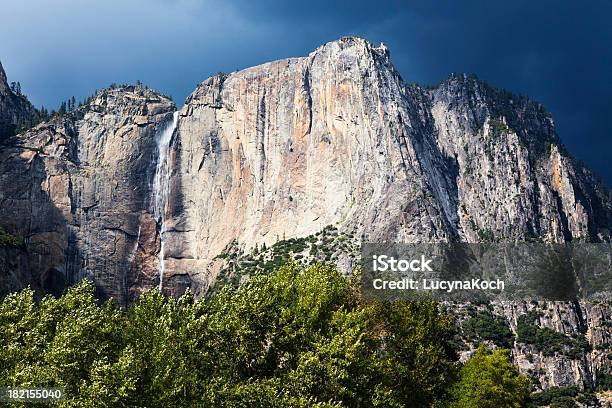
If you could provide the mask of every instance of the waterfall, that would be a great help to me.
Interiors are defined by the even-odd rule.
[[[165,269],[165,240],[164,235],[166,231],[166,217],[168,209],[168,200],[170,185],[170,175],[171,171],[170,164],[170,146],[173,134],[177,125],[178,113],[179,112],[175,111],[171,122],[166,125],[162,130],[157,140],[158,157],[157,162],[156,171],[153,184],[153,212],[160,229],[159,273],[159,290],[162,291],[163,277]]]

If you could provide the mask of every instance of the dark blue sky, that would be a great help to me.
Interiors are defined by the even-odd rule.
[[[0,27],[0,58],[11,80],[18,80],[35,105],[56,108],[61,100],[73,95],[80,99],[111,83],[133,82],[139,79],[150,86],[174,97],[179,105],[200,81],[220,71],[228,72],[276,59],[305,55],[322,43],[347,35],[358,35],[376,42],[384,41],[390,48],[392,60],[406,81],[435,85],[453,72],[475,73],[493,85],[527,95],[541,102],[553,113],[560,137],[574,155],[584,161],[611,185],[612,107],[612,2],[526,1],[387,2],[383,1],[288,1],[254,0],[248,1],[144,0],[89,2],[78,0],[21,0],[3,5],[3,18]]]

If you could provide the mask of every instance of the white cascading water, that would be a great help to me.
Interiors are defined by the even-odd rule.
[[[155,218],[160,228],[159,274],[159,290],[162,290],[164,272],[165,270],[165,240],[164,235],[166,231],[166,216],[168,209],[168,201],[170,185],[170,146],[173,134],[177,125],[178,116],[178,112],[174,112],[172,120],[162,131],[157,140],[158,158],[153,185],[153,210]]]

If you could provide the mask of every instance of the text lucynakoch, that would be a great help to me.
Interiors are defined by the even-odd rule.
[[[428,279],[416,280],[407,278],[399,280],[385,280],[378,278],[372,281],[373,288],[377,290],[423,290],[427,291],[433,290],[451,292],[458,290],[504,290],[505,284],[503,280],[484,280],[478,279],[449,281],[445,280]]]

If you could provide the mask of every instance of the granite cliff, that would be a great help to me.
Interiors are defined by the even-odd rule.
[[[207,281],[198,274],[232,242],[244,249],[284,239],[306,237],[332,224],[342,231],[369,241],[433,242],[455,240],[470,242],[489,240],[563,242],[574,240],[609,242],[612,222],[611,196],[589,171],[576,163],[564,150],[555,132],[553,120],[540,104],[497,90],[470,76],[454,75],[432,90],[405,83],[391,64],[386,46],[375,47],[363,39],[347,38],[326,44],[305,57],[278,61],[226,75],[215,76],[200,84],[180,111],[176,137],[177,167],[172,179],[176,199],[171,218],[172,247],[167,254],[181,274],[187,272],[198,282]]]
[[[361,241],[437,242],[466,241],[611,242],[612,202],[608,189],[565,151],[556,134],[553,119],[540,104],[491,87],[471,75],[453,75],[434,88],[407,84],[391,63],[389,49],[352,37],[328,43],[304,57],[276,61],[233,73],[214,76],[199,84],[173,121],[174,103],[163,95],[139,86],[103,90],[86,106],[22,133],[0,151],[0,225],[9,233],[25,237],[24,245],[0,249],[0,272],[4,293],[28,285],[53,293],[86,276],[95,280],[101,294],[127,305],[140,291],[159,285],[166,294],[178,295],[188,288],[203,296],[216,281],[247,278],[233,274],[237,265],[254,272],[283,259],[289,252],[311,259],[332,260],[349,273]],[[494,311],[516,334],[518,318],[537,308],[534,324],[571,337],[575,333],[585,335],[589,345],[577,354],[551,354],[515,339],[512,344],[515,360],[545,387],[574,385],[593,389],[599,371],[609,366],[610,305],[560,304],[533,305],[528,302],[497,306]],[[155,203],[158,195],[160,169],[164,169],[164,203]],[[161,156],[160,137],[167,136]],[[285,248],[283,257],[274,251]]]
[[[57,117],[22,134],[0,150],[0,210],[2,227],[10,233],[24,237],[24,246],[5,250],[14,252],[12,257],[5,257],[3,276],[3,291],[16,289],[29,285],[46,292],[61,293],[64,287],[86,277],[95,280],[103,297],[112,297],[124,305],[136,290],[154,285],[157,278],[157,254],[159,250],[158,228],[151,209],[151,188],[157,155],[155,134],[172,116],[175,106],[171,100],[139,86],[100,91],[89,104],[76,112]]]

